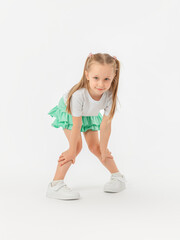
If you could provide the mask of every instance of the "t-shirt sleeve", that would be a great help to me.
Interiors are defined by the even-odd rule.
[[[106,106],[104,109],[104,113],[107,117],[108,116],[111,110],[112,104],[112,92],[108,97],[107,99]]]
[[[73,116],[78,117],[82,116],[82,104],[83,106],[82,96],[79,95],[75,93],[73,93],[70,101],[70,107],[72,115]]]

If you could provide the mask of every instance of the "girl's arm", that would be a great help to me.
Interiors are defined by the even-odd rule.
[[[100,146],[101,154],[105,153],[107,149],[109,139],[111,132],[111,120],[109,123],[107,122],[108,118],[106,115],[104,115],[100,126]]]
[[[79,138],[80,133],[81,134],[82,118],[83,117],[76,117],[72,116],[73,122],[73,126],[71,132],[69,144],[69,150],[74,154],[76,154],[78,140]]]
[[[105,153],[107,149],[109,139],[111,132],[111,125],[107,125],[106,127],[100,127],[100,148],[101,154]]]

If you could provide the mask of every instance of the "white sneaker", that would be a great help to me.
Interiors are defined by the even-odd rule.
[[[53,187],[51,183],[48,184],[47,192],[46,193],[46,197],[65,200],[79,199],[80,197],[80,196],[79,192],[74,191],[70,188],[63,182],[59,182],[54,186]]]
[[[104,187],[104,192],[119,192],[125,189],[126,187],[125,183],[127,182],[127,181],[124,176],[124,175],[120,176],[111,176],[111,177],[110,181],[105,184]]]

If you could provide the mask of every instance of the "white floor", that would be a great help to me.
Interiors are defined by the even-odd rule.
[[[114,238],[119,239],[158,240],[167,240],[180,239],[179,225],[180,215],[180,195],[178,181],[176,183],[176,177],[171,177],[166,174],[155,172],[148,175],[144,171],[136,174],[137,168],[133,173],[132,169],[123,171],[128,181],[126,189],[119,193],[104,193],[102,189],[105,182],[109,180],[110,175],[100,163],[93,162],[91,169],[85,167],[85,163],[80,159],[78,163],[70,168],[66,176],[66,182],[68,186],[80,192],[81,199],[77,200],[67,201],[46,198],[45,193],[49,182],[54,174],[51,169],[46,169],[39,172],[34,170],[28,166],[25,172],[20,171],[15,173],[11,170],[7,180],[7,173],[1,175],[1,180],[0,184],[1,190],[1,234],[0,239],[5,240],[11,240],[53,239],[111,239]],[[93,174],[92,168],[96,166]],[[151,173],[153,169],[149,169]]]

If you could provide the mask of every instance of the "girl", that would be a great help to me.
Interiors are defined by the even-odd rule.
[[[77,156],[80,152],[82,148],[82,143],[81,132],[83,132],[86,141],[89,149],[101,162],[109,171],[111,174],[111,180],[105,184],[104,189],[105,192],[119,192],[125,189],[125,184],[126,180],[123,174],[120,173],[110,152],[107,147],[111,131],[111,122],[115,112],[119,79],[120,67],[120,63],[115,56],[113,57],[108,54],[104,54],[98,53],[94,54],[90,53],[86,60],[83,75],[79,83],[75,85],[67,92],[62,96],[57,106],[56,106],[50,110],[49,115],[56,118],[52,124],[53,127],[57,128],[62,127],[69,143],[69,148],[60,155],[55,175],[53,181],[49,183],[46,195],[47,197],[59,199],[80,199],[80,194],[70,188],[64,183],[64,179],[67,172],[72,163],[74,164]],[[100,112],[101,109],[105,109],[103,117]],[[100,142],[98,136],[98,130],[100,130]]]

